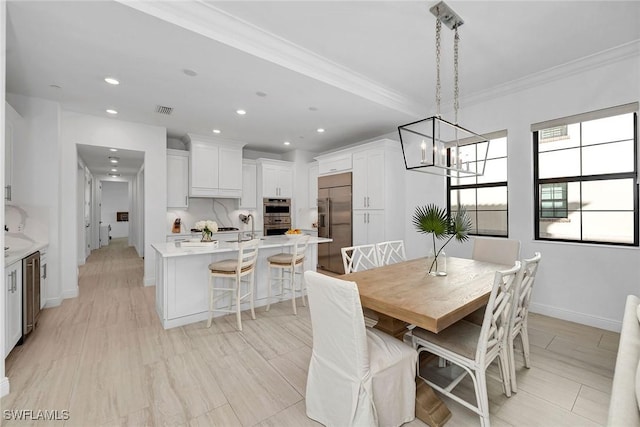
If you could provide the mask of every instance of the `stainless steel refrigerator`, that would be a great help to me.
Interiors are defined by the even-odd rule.
[[[323,243],[318,245],[318,260],[319,268],[340,274],[344,274],[341,252],[341,247],[348,247],[352,245],[352,173],[347,173],[318,177],[318,236],[334,239],[332,243]]]

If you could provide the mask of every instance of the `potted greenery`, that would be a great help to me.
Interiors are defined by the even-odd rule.
[[[419,232],[427,234],[432,234],[433,246],[429,255],[428,262],[429,269],[428,272],[431,275],[446,275],[446,259],[443,250],[446,245],[454,238],[460,242],[468,241],[468,234],[471,228],[471,220],[464,208],[462,208],[452,217],[448,215],[445,209],[439,207],[434,204],[416,207],[413,217],[413,223]],[[439,249],[436,248],[436,239],[445,241]]]

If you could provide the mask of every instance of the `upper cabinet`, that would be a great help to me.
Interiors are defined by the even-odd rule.
[[[257,209],[257,166],[254,160],[244,160],[242,167],[242,183],[243,187],[242,192],[242,196],[240,202],[240,208],[249,209]]]
[[[261,198],[291,198],[293,195],[293,163],[288,162],[261,158],[257,160],[258,170],[258,186],[261,191]]]
[[[350,171],[352,168],[352,154],[349,152],[339,152],[338,153],[334,153],[316,157],[317,161],[318,161],[319,175],[330,175]]]
[[[10,201],[12,200],[13,179],[13,150],[14,144],[17,144],[22,135],[23,129],[23,119],[9,104],[5,102],[5,186],[5,200]]]
[[[198,197],[242,198],[242,147],[246,144],[200,135],[188,134],[189,160],[189,196]]]
[[[167,149],[167,207],[174,208],[184,208],[188,207],[189,186],[189,152],[182,150]]]
[[[385,209],[385,153],[383,149],[370,149],[364,151],[353,153],[353,209]]]

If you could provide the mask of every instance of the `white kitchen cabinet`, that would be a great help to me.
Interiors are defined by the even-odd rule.
[[[291,162],[280,161],[268,159],[257,159],[258,171],[258,180],[262,198],[291,198],[293,195],[293,166]]]
[[[11,201],[13,197],[12,193],[13,187],[13,149],[14,145],[19,143],[23,133],[24,127],[24,120],[9,104],[5,102],[5,160],[4,164],[5,168],[5,200]]]
[[[353,245],[373,244],[381,242],[386,240],[385,225],[385,214],[384,210],[354,210],[352,227]]]
[[[5,332],[4,355],[5,359],[20,339],[22,335],[22,259],[10,265],[5,268]]]
[[[255,161],[245,160],[242,167],[242,196],[240,202],[240,208],[247,209],[257,209],[257,166]]]
[[[241,198],[242,194],[242,147],[246,144],[221,139],[191,134],[188,134],[189,158],[189,196],[198,197]]]
[[[352,153],[348,152],[339,152],[341,153],[325,155],[317,157],[319,169],[319,175],[328,175],[346,172],[350,171],[352,168]]]
[[[385,209],[385,152],[381,149],[370,149],[353,154],[353,186],[352,190],[353,194],[353,209]]]
[[[174,208],[188,208],[189,184],[189,152],[182,150],[167,149],[167,207]]]
[[[309,163],[308,176],[308,208],[317,208],[318,188],[318,184],[319,166],[317,162]]]
[[[48,255],[47,257],[48,246],[40,250],[40,309],[43,309],[45,307],[47,299],[47,292],[48,270]]]

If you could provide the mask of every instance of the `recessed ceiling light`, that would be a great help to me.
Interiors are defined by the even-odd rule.
[[[324,133],[325,131],[325,129],[323,128],[318,128],[317,131],[319,133]]]
[[[112,77],[107,77],[103,80],[107,83],[113,85],[118,85],[121,83],[118,80]]]
[[[119,160],[119,158],[117,157],[109,157],[109,159],[110,163],[117,164]]]
[[[245,115],[246,113],[246,111],[242,109],[238,109],[237,111],[236,109],[236,113],[239,115]]]
[[[113,172],[117,172],[117,169],[115,168],[113,168],[109,171]]]
[[[185,75],[192,77],[194,77],[198,75],[196,71],[189,69],[184,69],[182,70]]]
[[[110,148],[109,151],[113,152],[117,152],[118,150],[114,148]]]
[[[291,144],[290,143],[289,141],[284,141],[284,143],[283,144],[287,146]]]
[[[110,177],[118,177],[121,175],[119,174],[112,173],[108,175],[112,176]]]
[[[111,109],[108,109],[106,111],[108,114],[115,115],[119,113],[115,110]]]
[[[217,129],[213,129],[213,133],[218,134],[222,133],[221,132],[221,130]]]

